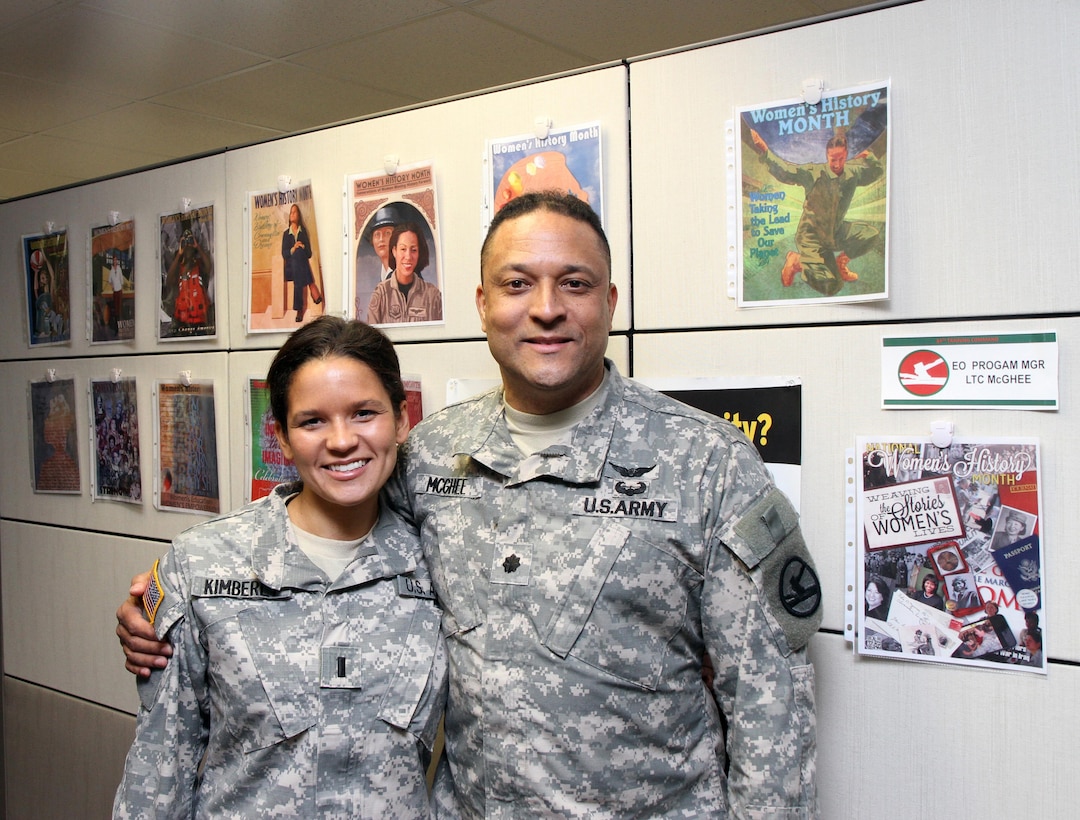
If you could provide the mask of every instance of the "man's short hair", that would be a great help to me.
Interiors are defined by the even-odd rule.
[[[610,276],[611,262],[610,246],[599,217],[593,209],[585,202],[573,195],[556,190],[545,190],[524,194],[511,200],[497,212],[489,227],[481,249],[481,281],[483,274],[484,261],[491,241],[498,228],[504,223],[536,211],[544,210],[583,222],[593,229],[600,241]]]

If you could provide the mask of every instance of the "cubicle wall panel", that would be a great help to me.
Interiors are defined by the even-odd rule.
[[[327,296],[326,311],[343,312],[343,270],[348,267],[347,226],[343,221],[345,176],[383,172],[386,155],[397,156],[401,167],[430,162],[434,170],[440,224],[439,246],[445,324],[387,328],[393,339],[412,341],[481,336],[474,300],[479,277],[479,252],[484,230],[485,140],[534,133],[538,116],[550,120],[555,130],[597,121],[601,124],[605,227],[611,241],[616,284],[628,293],[629,273],[629,214],[626,67],[616,66],[400,112],[229,152],[226,157],[229,210],[228,251],[233,310],[232,317],[234,347],[277,347],[282,334],[247,334],[240,307],[244,302],[244,208],[249,191],[275,189],[279,175],[287,175],[295,182],[311,179]],[[629,322],[628,299],[619,309],[615,327],[626,328]]]
[[[135,573],[150,570],[155,559],[168,549],[167,543],[88,533],[62,528],[5,521],[0,521],[4,660],[4,674],[133,714],[138,708],[135,679],[123,669],[124,656],[116,638],[114,613]]]
[[[5,676],[3,690],[6,721],[4,739],[6,774],[6,817],[11,818],[33,818],[37,820],[107,820],[111,815],[113,798],[123,772],[124,761],[135,732],[135,720],[132,716]]]
[[[231,313],[236,309],[230,302],[227,281],[233,275],[226,265],[226,186],[224,154],[212,156],[11,202],[0,204],[0,269],[6,282],[5,299],[0,304],[0,360],[20,358],[56,358],[74,356],[126,356],[135,353],[214,350],[228,348]],[[158,323],[162,293],[160,216],[182,212],[185,200],[190,200],[190,208],[214,204],[215,267],[209,288],[218,317],[216,338],[158,341]],[[120,221],[135,220],[134,250],[135,340],[93,345],[88,340],[90,286],[89,246],[90,228],[110,225],[113,211]],[[71,342],[66,344],[29,346],[27,288],[21,236],[45,234],[47,222],[67,230],[71,304]]]
[[[1080,262],[1080,249],[1061,228],[1080,210],[1080,139],[1080,80],[1070,33],[1080,27],[1080,5],[1047,0],[1025,3],[1022,10],[1007,0],[966,1],[927,0],[630,64],[634,240],[635,326],[640,329],[969,316],[1076,311],[1080,306],[1080,290],[1062,285]],[[889,252],[890,296],[888,302],[782,306],[739,311],[726,293],[729,252],[737,238],[729,228],[729,214],[740,205],[726,190],[733,160],[726,154],[726,130],[736,108],[801,98],[804,79],[822,79],[826,92],[889,80],[890,175]],[[818,294],[796,281],[809,296]]]
[[[822,818],[841,820],[904,820],[944,816],[974,820],[978,818],[1074,818],[1075,800],[1071,786],[1076,772],[1075,738],[1080,731],[1080,708],[1074,695],[1080,685],[1080,667],[1051,663],[1047,677],[854,657],[842,637],[821,633],[811,640],[810,654],[815,666],[818,738],[818,791]]]
[[[227,354],[219,351],[187,356],[178,352],[172,355],[80,358],[0,363],[0,378],[6,389],[0,392],[0,412],[5,421],[0,430],[0,446],[8,457],[6,468],[0,471],[0,513],[5,517],[84,529],[110,531],[152,538],[170,538],[180,530],[207,518],[207,514],[154,509],[154,492],[156,485],[154,452],[155,430],[154,388],[156,379],[178,382],[187,371],[193,381],[212,380],[214,384],[216,433],[218,450],[217,473],[221,511],[236,505],[236,499],[230,498],[229,423],[230,414]],[[111,380],[115,369],[120,377],[136,379],[142,497],[140,504],[92,499],[91,484],[94,467],[92,444],[93,434],[89,403],[90,380]],[[57,380],[74,378],[76,424],[81,491],[77,494],[34,493],[34,463],[31,455],[32,427],[29,415],[28,383],[46,380],[51,369]]]
[[[1080,319],[964,323],[771,329],[638,335],[634,344],[634,375],[642,378],[672,376],[796,376],[803,384],[802,521],[807,540],[821,573],[825,594],[825,627],[842,632],[844,611],[845,502],[850,489],[845,484],[845,451],[854,447],[856,435],[929,435],[932,420],[947,419],[954,422],[956,435],[974,437],[1037,436],[1041,442],[1043,518],[1039,529],[1045,541],[1047,655],[1080,662],[1080,634],[1066,626],[1080,619],[1080,602],[1070,593],[1072,580],[1080,574],[1080,555],[1071,547],[1072,537],[1067,516],[1076,493],[1072,467],[1080,461],[1080,439],[1073,432],[1080,423],[1080,386],[1062,370],[1059,411],[989,410],[881,410],[881,341],[884,336],[927,336],[962,333],[1023,333],[1057,331],[1062,362],[1067,362],[1080,341]]]

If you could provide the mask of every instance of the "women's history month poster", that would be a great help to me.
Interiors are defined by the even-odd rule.
[[[81,477],[78,453],[74,379],[51,379],[46,381],[31,382],[29,386],[29,406],[34,492],[81,494]]]
[[[159,381],[155,384],[156,404],[156,426],[157,508],[188,512],[216,514],[220,512],[214,387],[212,383]]]
[[[507,203],[521,194],[544,190],[555,190],[572,194],[590,205],[604,223],[602,173],[601,126],[598,121],[557,130],[551,130],[544,136],[529,134],[487,140],[487,176],[485,180],[485,203],[484,226],[485,230],[496,213]]]
[[[247,258],[247,328],[249,333],[289,331],[325,312],[324,287],[319,241],[311,183],[305,180],[290,188],[249,192],[247,196],[245,229]]]
[[[22,237],[22,248],[24,261],[29,338],[30,347],[37,347],[71,342],[71,301],[69,271],[69,254],[66,230],[59,230],[40,235],[26,235]]]
[[[292,461],[285,456],[275,433],[275,422],[270,403],[269,388],[265,379],[250,376],[247,381],[249,434],[247,441],[249,473],[248,480],[248,501],[256,500],[270,494],[274,487],[280,484],[299,480],[299,473]]]
[[[429,162],[400,167],[391,174],[383,172],[352,175],[346,178],[345,215],[347,230],[345,266],[352,274],[344,277],[346,284],[345,302],[350,316],[373,325],[429,324],[444,323],[442,294],[445,290],[440,248],[440,226],[433,166]]]
[[[815,104],[800,98],[736,109],[735,170],[740,206],[737,210],[736,290],[738,307],[888,299],[887,229],[889,161],[888,124],[889,85],[885,83],[827,92]]]
[[[158,328],[158,338],[163,341],[214,337],[216,333],[216,281],[214,269],[215,237],[214,208],[212,204],[180,212],[160,215],[160,245],[159,250],[161,283]]]
[[[113,380],[90,380],[90,400],[94,434],[94,446],[93,499],[137,503],[143,501],[139,439],[136,381],[133,377]]]
[[[89,292],[90,310],[91,344],[134,340],[135,334],[134,243],[134,220],[91,228],[89,261],[91,287]]]
[[[1040,451],[1035,438],[956,439],[941,449],[929,440],[898,437],[858,438],[854,468],[856,475],[857,610],[856,650],[863,655],[1045,673],[1044,633],[1045,627],[1042,569]]]

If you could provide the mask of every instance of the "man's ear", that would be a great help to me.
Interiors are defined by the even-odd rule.
[[[481,330],[486,333],[487,332],[486,323],[486,297],[484,293],[483,285],[482,283],[477,286],[476,293],[476,305],[480,320],[481,326]]]

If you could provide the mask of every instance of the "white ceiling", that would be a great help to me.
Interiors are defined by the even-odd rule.
[[[868,6],[865,0],[0,0],[0,201],[142,167],[500,85]]]

